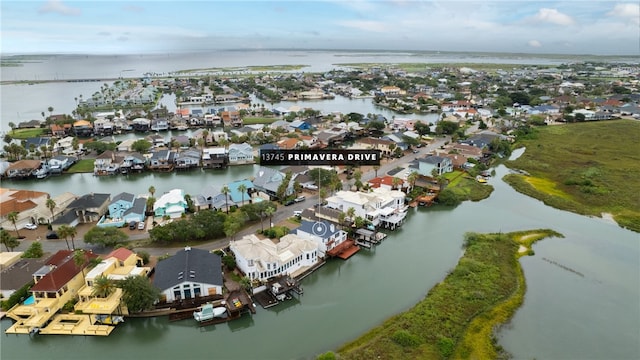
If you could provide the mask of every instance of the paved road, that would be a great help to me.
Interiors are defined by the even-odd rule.
[[[380,176],[394,169],[407,163],[417,157],[422,156],[439,148],[446,142],[451,140],[448,138],[437,138],[427,145],[417,149],[417,153],[410,152],[399,159],[383,160],[377,174]],[[293,216],[294,211],[311,207],[319,201],[317,192],[313,193],[305,193],[306,200],[289,206],[279,206],[276,212],[272,217],[272,221],[275,225]],[[48,240],[41,236],[41,240],[37,240],[31,237],[21,241],[21,245],[14,251],[23,251],[29,247],[33,241],[41,241],[44,251],[51,253],[67,248],[66,243],[64,239],[52,240]],[[151,247],[147,248],[135,248],[139,251],[145,251],[154,256],[159,256],[167,254],[172,254],[183,247],[165,248],[167,247],[160,248]],[[93,251],[99,254],[106,254],[113,249],[90,245],[83,243],[80,231],[75,242],[77,247]],[[202,249],[211,250],[223,248],[229,245],[229,239],[225,238],[194,246]],[[269,226],[269,219],[265,219],[262,225],[258,223],[242,230],[234,236],[237,239],[243,236],[254,233],[264,225],[265,228]],[[141,240],[149,237],[147,232],[138,232],[135,229],[130,236],[130,240]],[[375,170],[370,170],[362,174],[362,181],[365,182],[375,177]],[[352,185],[354,181],[345,182],[345,189]],[[372,169],[372,167],[367,167],[367,169]]]

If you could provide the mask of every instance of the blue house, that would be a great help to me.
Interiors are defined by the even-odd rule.
[[[122,192],[114,197],[112,201],[108,206],[109,216],[112,219],[119,219],[123,218],[123,216],[126,210],[132,208],[135,197],[132,193]]]
[[[248,203],[251,198],[251,192],[253,191],[254,187],[253,183],[249,180],[241,180],[230,183],[227,186],[230,192],[229,193],[230,200],[237,205],[242,205],[244,198],[244,204]],[[238,189],[240,185],[244,185],[248,190],[243,194]]]
[[[295,130],[298,130],[303,131],[311,129],[313,127],[308,122],[300,120],[293,120],[289,125],[289,127]]]
[[[133,202],[132,206],[124,212],[122,217],[125,224],[132,222],[132,221],[141,222],[145,220],[146,206],[147,203],[145,198],[136,198]]]

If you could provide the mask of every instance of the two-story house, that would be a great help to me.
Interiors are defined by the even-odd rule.
[[[233,165],[242,164],[247,164],[254,163],[254,158],[253,149],[251,145],[245,142],[241,144],[230,144],[228,151],[229,164]]]
[[[205,168],[226,168],[229,162],[227,151],[224,147],[210,147],[202,149],[202,166]]]
[[[235,256],[238,268],[252,280],[265,281],[272,278],[284,275],[296,276],[316,265],[319,260],[318,245],[312,240],[303,238],[294,234],[285,235],[276,243],[270,239],[259,239],[255,234],[245,235],[242,239],[230,241],[230,248]]]
[[[326,253],[347,240],[347,233],[343,230],[339,228],[334,224],[324,220],[316,221],[311,221],[303,220],[298,228],[292,230],[292,232],[303,238],[312,240],[317,244],[320,257],[325,257]]]
[[[180,218],[186,211],[187,207],[187,203],[185,199],[183,189],[173,189],[159,197],[154,204],[154,216],[159,217],[168,216],[172,218]]]
[[[327,203],[326,207],[348,213],[353,209],[354,217],[360,217],[368,221],[375,227],[385,227],[394,229],[403,223],[407,212],[407,207],[405,204],[405,195],[402,191],[394,190],[390,190],[380,187],[372,190],[368,192],[362,191],[355,192],[351,191],[339,191],[332,196],[326,199]]]
[[[409,167],[416,170],[420,175],[427,176],[439,176],[449,172],[453,172],[453,167],[452,160],[447,157],[435,155],[429,155],[422,157],[418,158],[411,163]]]

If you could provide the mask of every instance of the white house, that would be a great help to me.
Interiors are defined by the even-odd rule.
[[[346,212],[352,207],[355,211],[355,217],[360,217],[369,221],[376,227],[381,226],[393,229],[401,225],[405,218],[407,213],[407,206],[404,204],[405,200],[405,195],[402,191],[394,190],[390,190],[381,187],[376,188],[369,192],[338,191],[335,195],[326,199],[327,203],[326,207]]]
[[[251,145],[245,142],[241,144],[230,144],[228,150],[228,158],[230,164],[239,164],[254,163],[254,158],[253,149]]]
[[[340,244],[347,240],[347,233],[343,230],[336,227],[335,224],[323,220],[315,222],[303,220],[300,226],[295,230],[297,235],[303,238],[312,240],[317,244],[320,257],[324,257],[327,251],[331,250]]]
[[[312,240],[303,238],[297,235],[289,234],[282,237],[277,244],[269,239],[259,239],[255,234],[245,235],[242,239],[230,242],[230,249],[234,253],[238,268],[247,276],[252,280],[264,281],[270,278],[285,275],[289,275],[294,277],[315,265],[319,259],[318,244]]]
[[[179,218],[186,211],[187,205],[186,201],[184,197],[184,193],[182,189],[174,189],[162,195],[154,204],[154,213],[156,217],[159,217],[167,215],[172,218]]]

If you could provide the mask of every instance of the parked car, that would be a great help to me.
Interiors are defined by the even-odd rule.
[[[49,231],[46,235],[46,239],[59,239],[59,238],[58,234],[54,231],[50,232]]]
[[[129,229],[132,230],[136,229],[137,223],[136,221],[131,221],[129,224]]]
[[[138,223],[138,229],[140,230],[144,230],[145,228],[145,223],[146,222],[142,221]]]
[[[24,228],[30,230],[36,230],[38,226],[35,224],[30,224],[32,223],[25,225]]]
[[[285,202],[284,205],[287,206],[293,205],[296,202],[293,200],[289,200]]]
[[[297,202],[301,202],[305,200],[306,200],[305,196],[300,196],[298,197],[294,200],[297,204]]]
[[[297,217],[301,216],[302,212],[301,210],[295,210],[297,211],[293,211],[293,215],[295,216],[299,216]]]

